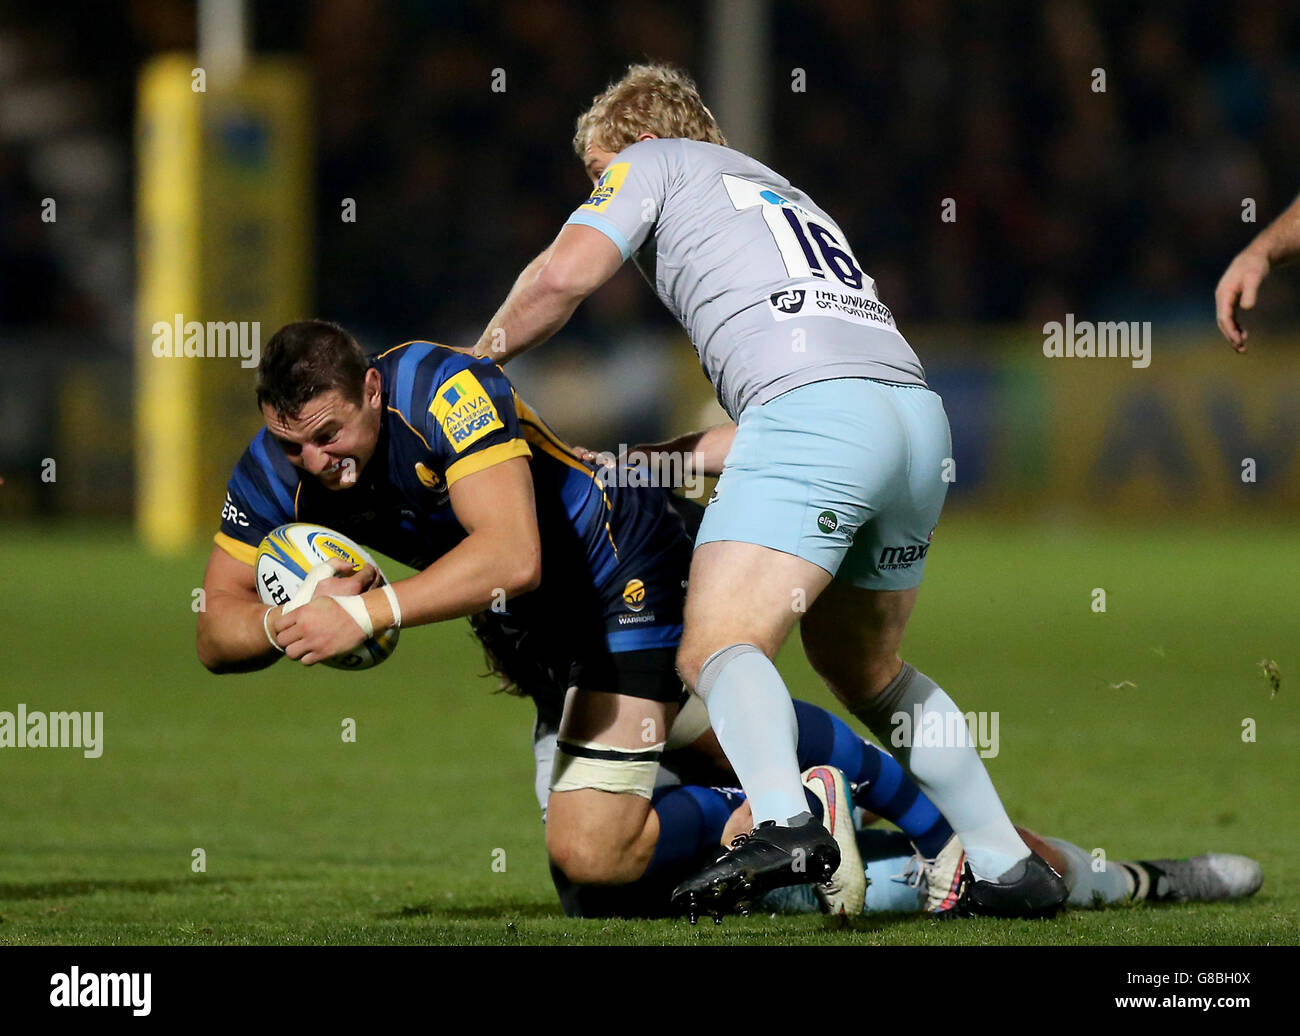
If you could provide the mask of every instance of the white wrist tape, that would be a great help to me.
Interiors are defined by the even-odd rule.
[[[391,585],[385,583],[381,588],[385,595],[391,608],[393,619],[392,628],[398,628],[401,626],[402,614],[400,605],[396,594]]]
[[[308,572],[298,590],[283,608],[282,614],[288,614],[311,601],[315,590],[320,582],[337,574],[334,568],[327,562],[322,562],[314,567]]]
[[[285,653],[285,648],[278,644],[269,626],[268,621],[270,612],[274,610],[274,606],[268,608],[264,613],[263,622],[263,627],[269,642],[275,649],[281,653]]]
[[[368,638],[374,634],[373,622],[360,595],[352,595],[346,596],[330,595],[333,600],[338,603],[357,624]]]

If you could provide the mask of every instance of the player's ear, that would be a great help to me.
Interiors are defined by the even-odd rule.
[[[366,370],[363,393],[363,400],[368,406],[377,408],[381,405],[382,383],[382,378],[377,368],[371,367]]]

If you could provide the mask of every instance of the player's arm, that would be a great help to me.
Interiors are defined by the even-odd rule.
[[[466,539],[422,572],[395,585],[402,613],[402,626],[417,625],[472,615],[498,602],[538,588],[541,577],[541,549],[530,466],[526,457],[515,457],[456,480],[449,487],[450,504],[457,519],[468,535]]]
[[[219,546],[214,546],[205,571],[203,583],[203,608],[198,614],[196,648],[199,660],[209,671],[219,674],[253,671],[272,665],[282,653],[271,644],[268,632],[283,610],[278,606],[270,609],[261,601],[256,589],[254,567],[234,557]],[[373,582],[373,570],[368,566],[359,573],[344,575],[325,580],[317,588],[316,593],[351,595]]]
[[[541,548],[528,458],[514,457],[453,481],[449,487],[450,505],[468,537],[422,572],[392,584],[403,628],[472,615],[496,603],[536,588],[541,578]],[[276,635],[290,657],[309,665],[357,647],[368,635],[342,605],[330,600],[315,600],[287,615],[271,619]],[[356,597],[375,632],[398,623],[385,590],[376,588]]]
[[[705,476],[720,476],[737,431],[737,425],[732,421],[700,431],[692,432],[662,443],[637,446],[634,451],[650,454],[652,463],[655,453],[694,454],[694,471]]]
[[[579,304],[610,278],[624,262],[621,252],[608,236],[588,226],[567,223],[552,244],[527,266],[472,350],[474,356],[503,364],[513,357],[549,339],[568,321]]]
[[[1239,324],[1236,317],[1236,307],[1247,310],[1254,308],[1259,287],[1271,268],[1300,254],[1300,196],[1236,256],[1219,281],[1215,293],[1217,323],[1222,333],[1238,352],[1244,352],[1247,333]]]
[[[267,609],[257,594],[253,566],[238,560],[218,546],[213,546],[203,578],[203,607],[198,615],[196,645],[199,661],[213,673],[243,672],[265,668],[277,660],[281,654],[272,647],[263,626],[263,617]]]
[[[736,423],[729,422],[700,431],[695,431],[661,443],[637,445],[628,451],[627,457],[631,460],[642,454],[653,468],[659,463],[656,454],[693,454],[693,467],[695,472],[704,476],[719,476],[737,431]],[[612,454],[598,452],[582,446],[574,446],[571,451],[578,459],[591,463],[603,464],[607,467],[613,467],[616,462]]]

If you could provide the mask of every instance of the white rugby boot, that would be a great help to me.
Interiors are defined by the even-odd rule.
[[[864,905],[867,881],[853,822],[854,802],[850,785],[841,770],[828,765],[810,767],[801,776],[803,785],[819,799],[822,805],[824,825],[840,849],[840,863],[828,883],[812,885],[824,913],[853,917],[861,913]]]

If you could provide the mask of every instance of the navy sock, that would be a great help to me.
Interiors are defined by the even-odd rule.
[[[934,858],[952,835],[952,828],[931,801],[906,774],[897,760],[857,735],[843,720],[824,709],[796,699],[794,707],[798,724],[798,764],[802,770],[820,764],[836,766],[856,788],[855,804],[893,823],[906,833],[924,857]]]
[[[691,867],[705,851],[720,850],[723,830],[732,813],[746,798],[740,789],[679,785],[657,788],[651,800],[659,819],[660,831],[654,854],[642,878],[659,877],[667,872]]]

